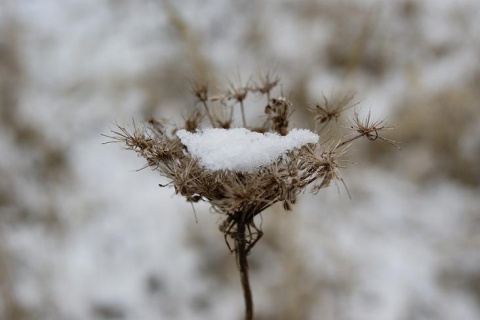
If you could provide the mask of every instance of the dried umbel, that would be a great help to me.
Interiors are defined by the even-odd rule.
[[[119,126],[109,137],[116,141],[120,142],[146,159],[148,166],[153,168],[170,181],[166,186],[172,186],[177,194],[184,196],[186,200],[193,203],[201,201],[208,202],[215,211],[225,217],[219,228],[224,235],[227,246],[236,255],[244,293],[246,309],[246,319],[253,319],[253,305],[248,276],[247,255],[263,235],[254,218],[267,208],[278,202],[283,203],[283,207],[288,211],[296,203],[298,195],[310,185],[313,192],[317,192],[337,180],[343,181],[339,172],[344,154],[351,143],[362,136],[372,141],[378,139],[395,145],[392,140],[380,137],[381,131],[391,129],[381,121],[371,121],[370,115],[363,121],[356,110],[349,129],[353,130],[353,136],[345,135],[333,143],[324,143],[316,139],[287,150],[277,157],[267,163],[245,170],[222,168],[210,169],[183,143],[179,136],[180,132],[200,133],[208,127],[203,125],[204,119],[208,119],[209,127],[234,130],[233,109],[240,105],[243,126],[250,131],[289,137],[289,120],[293,107],[291,102],[285,97],[269,98],[272,92],[279,82],[278,77],[269,73],[260,77],[259,84],[253,84],[249,81],[245,86],[235,87],[230,83],[228,89],[219,95],[209,96],[210,90],[206,84],[195,84],[193,91],[201,107],[185,118],[184,125],[170,130],[160,121],[152,119],[140,128],[135,125],[132,131]],[[349,109],[353,96],[349,95],[334,105],[330,104],[327,99],[321,104],[315,104],[310,108],[317,123],[317,131],[322,131],[326,125],[333,120],[338,124],[339,113]],[[267,121],[260,127],[247,127],[244,110],[244,104],[248,93],[266,95],[268,103],[264,109]]]

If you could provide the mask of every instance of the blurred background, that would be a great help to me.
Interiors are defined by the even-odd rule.
[[[386,144],[365,142],[354,144],[349,153],[354,163],[341,172],[353,199],[333,185],[316,196],[306,193],[290,213],[277,206],[263,213],[264,237],[250,254],[251,276],[257,319],[340,319],[353,320],[480,319],[480,3],[475,0],[443,0],[267,1],[55,0],[45,1],[2,0],[0,6],[0,320],[95,319],[243,319],[243,300],[234,257],[230,254],[218,229],[221,219],[204,204],[195,204],[197,224],[191,205],[158,184],[166,182],[155,172],[140,169],[146,162],[116,144],[103,145],[116,122],[122,125],[154,116],[180,123],[182,114],[195,106],[189,91],[189,79],[208,78],[212,84],[225,85],[228,78],[248,79],[249,75],[272,69],[281,77],[283,93],[295,104],[294,127],[314,128],[306,109],[307,104],[349,90],[357,91],[356,98],[363,110],[398,126],[388,137],[401,142],[401,152]],[[264,101],[250,100],[249,117],[253,122],[262,111]]]

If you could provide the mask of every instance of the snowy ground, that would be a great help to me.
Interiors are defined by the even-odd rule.
[[[257,69],[275,68],[283,81],[283,90],[298,107],[293,119],[297,127],[312,128],[305,104],[345,90],[355,90],[361,106],[399,125],[391,137],[402,142],[402,152],[388,146],[357,144],[350,154],[355,163],[342,172],[353,199],[334,186],[315,195],[305,194],[291,213],[285,213],[278,206],[262,214],[265,237],[251,253],[251,277],[258,319],[400,319],[480,319],[480,130],[480,5],[476,0],[450,1],[276,1],[252,2],[208,1],[127,1],[59,0],[43,1],[5,0],[0,7],[0,319],[242,319],[243,303],[234,258],[228,251],[218,227],[219,219],[204,205],[196,205],[197,224],[189,203],[173,195],[173,190],[157,186],[165,181],[149,169],[136,172],[145,162],[116,144],[102,145],[115,122],[123,124],[154,116],[180,121],[183,108],[191,108],[194,102],[187,93],[188,77],[208,74],[218,84],[239,73],[244,81]],[[259,113],[249,110],[249,122]]]

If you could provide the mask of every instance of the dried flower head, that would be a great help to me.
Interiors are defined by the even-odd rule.
[[[364,119],[360,118],[358,110],[355,110],[353,116],[352,120],[349,120],[351,129],[359,134],[350,139],[350,140],[358,138],[363,136],[372,141],[379,139],[399,149],[398,142],[381,136],[379,132],[386,131],[395,129],[395,126],[391,125],[387,125],[384,119],[380,120],[372,120],[371,115],[371,110],[368,114]]]
[[[280,79],[277,74],[270,72],[272,71],[268,71],[265,73],[260,73],[258,82],[255,85],[253,89],[254,91],[266,96],[268,101],[270,100],[270,94],[273,89],[279,84],[280,80]]]
[[[351,104],[355,94],[351,93],[339,99],[335,100],[332,102],[328,100],[324,95],[323,98],[323,102],[319,103],[315,103],[308,106],[308,110],[314,115],[314,119],[316,122],[316,126],[324,124],[328,124],[330,121],[335,120],[338,124],[338,119],[343,112],[351,108],[357,104]]]
[[[223,100],[230,101],[232,100],[239,104],[241,109],[242,119],[242,123],[245,128],[246,126],[246,120],[244,106],[244,101],[249,93],[253,90],[251,86],[250,80],[247,81],[245,85],[241,85],[240,76],[239,79],[239,85],[235,85],[232,81],[228,81],[228,87],[223,93]]]
[[[200,124],[204,116],[199,110],[193,110],[193,112],[191,112],[189,116],[185,117],[184,118],[184,126],[185,130],[192,132],[195,132],[199,127],[200,129]]]
[[[265,108],[265,113],[267,117],[266,126],[269,130],[279,133],[281,135],[287,135],[288,131],[289,118],[291,114],[292,104],[287,98],[283,97],[279,97],[270,99],[269,104]]]
[[[193,94],[199,102],[206,102],[209,100],[208,89],[208,84],[206,83],[200,83],[193,81],[192,80],[191,89],[191,90]]]
[[[255,224],[255,217],[273,204],[281,202],[286,210],[290,210],[297,200],[297,196],[311,184],[314,193],[330,185],[332,181],[343,181],[339,169],[343,167],[341,163],[349,145],[356,139],[363,137],[373,141],[378,139],[396,146],[395,141],[381,137],[380,132],[394,128],[381,121],[372,121],[370,114],[363,121],[355,110],[350,127],[356,134],[352,137],[339,140],[335,143],[326,145],[319,140],[317,135],[305,130],[304,140],[299,143],[298,135],[293,139],[291,134],[298,131],[289,130],[289,120],[293,107],[292,103],[284,97],[270,98],[271,92],[279,82],[278,78],[267,73],[261,77],[258,85],[252,88],[248,82],[245,86],[236,87],[229,83],[229,88],[223,92],[223,98],[209,98],[207,85],[196,85],[193,90],[194,96],[204,107],[196,110],[186,117],[182,127],[177,127],[169,131],[163,121],[151,119],[141,129],[134,123],[132,131],[120,126],[112,132],[111,139],[120,142],[146,159],[148,166],[153,168],[170,181],[166,186],[173,186],[175,193],[184,196],[188,202],[195,203],[201,201],[208,202],[213,210],[224,216],[220,229],[230,250],[236,254],[238,266],[240,271],[245,297],[247,319],[253,318],[253,307],[248,278],[247,255],[262,236],[261,228]],[[226,165],[212,166],[206,165],[196,151],[197,144],[188,143],[186,138],[198,138],[210,129],[202,129],[204,116],[208,118],[211,126],[219,136],[229,134],[238,129],[231,129],[234,123],[232,106],[227,105],[227,100],[234,100],[242,107],[242,121],[245,138],[254,141],[269,138],[295,142],[259,164],[247,169],[232,167]],[[247,127],[244,111],[244,101],[250,90],[264,95],[269,99],[264,111],[267,119],[261,128]],[[325,97],[323,104],[315,104],[310,107],[318,124],[323,124],[339,118],[340,113],[350,108],[353,95],[348,95],[332,105]],[[211,148],[225,148],[231,141],[227,140]],[[237,156],[248,158],[251,150],[247,148]],[[216,150],[206,149],[207,154]],[[216,109],[212,107],[213,102],[217,104]],[[266,148],[264,146],[251,148]]]

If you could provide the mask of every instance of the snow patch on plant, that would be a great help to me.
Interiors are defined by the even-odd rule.
[[[186,130],[179,130],[176,134],[180,138],[182,143],[188,148],[189,153],[198,159],[200,164],[209,170],[216,171],[214,170],[252,171],[261,167],[272,163],[289,151],[303,146],[310,143],[316,144],[319,139],[318,135],[306,129],[293,129],[285,136],[270,132],[264,133],[254,132],[244,128],[223,129],[219,128],[210,128],[193,133]]]

